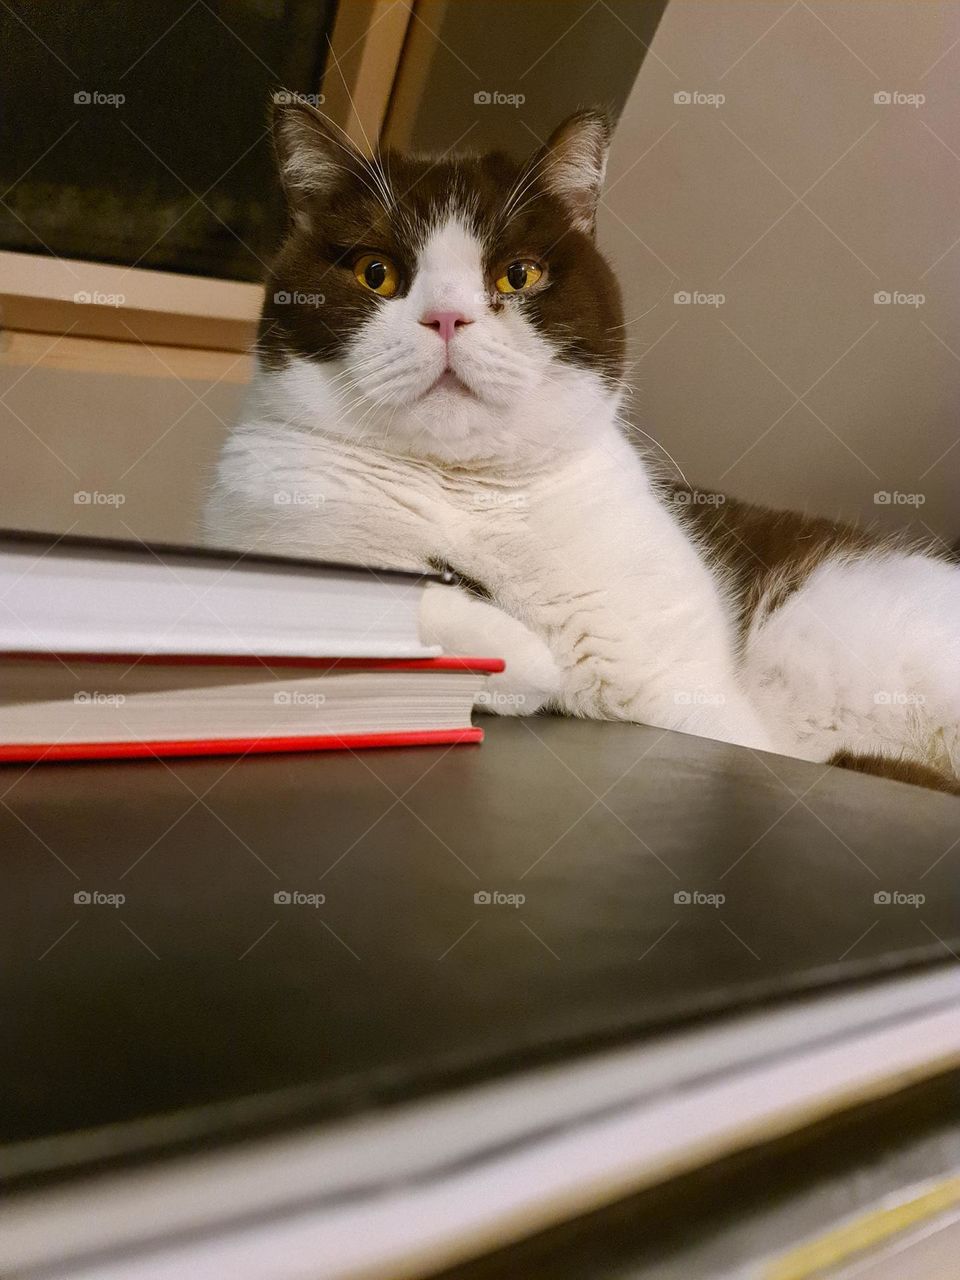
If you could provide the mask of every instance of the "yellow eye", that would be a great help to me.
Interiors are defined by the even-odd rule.
[[[531,260],[517,260],[509,265],[504,273],[496,282],[496,289],[502,294],[508,294],[520,292],[528,289],[539,281],[544,273],[541,265]]]
[[[366,254],[357,259],[353,265],[354,276],[360,284],[382,297],[392,297],[399,287],[399,273],[392,261],[383,255],[373,254]]]

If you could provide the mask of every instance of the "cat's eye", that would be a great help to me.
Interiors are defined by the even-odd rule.
[[[518,260],[509,264],[503,275],[496,280],[496,287],[499,293],[504,294],[518,293],[530,288],[540,280],[543,274],[543,269],[540,264],[532,260]]]
[[[375,254],[364,254],[353,263],[354,276],[361,285],[382,297],[392,297],[399,287],[399,271],[391,260],[383,255]]]

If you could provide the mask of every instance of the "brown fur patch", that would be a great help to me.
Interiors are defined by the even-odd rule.
[[[667,482],[667,499],[696,537],[736,593],[741,631],[744,635],[760,607],[767,615],[779,607],[804,583],[816,567],[827,559],[857,556],[895,545],[895,541],[844,523],[787,511],[779,511],[677,482]]]
[[[897,549],[906,549],[903,539],[878,535],[845,523],[765,507],[672,481],[665,485],[668,498],[735,593],[741,640],[761,610],[768,617],[799,589],[819,565],[832,558],[843,559]],[[831,765],[906,782],[954,794],[960,794],[960,781],[916,760],[842,750],[830,758]],[[938,554],[931,546],[916,547],[931,556]]]
[[[859,753],[843,750],[834,754],[827,762],[838,767],[891,779],[960,796],[960,782],[927,765],[908,759],[894,758],[872,753]]]

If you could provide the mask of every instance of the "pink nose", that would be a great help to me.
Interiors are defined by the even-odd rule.
[[[449,342],[457,328],[473,323],[467,317],[456,311],[433,310],[424,314],[420,321],[422,325],[433,328],[445,342]]]

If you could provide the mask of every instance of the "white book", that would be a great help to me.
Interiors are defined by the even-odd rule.
[[[417,618],[423,590],[434,575],[217,549],[199,549],[142,542],[0,531],[0,652],[45,651],[61,653],[255,655],[277,657],[350,657],[415,658],[435,656],[440,650],[420,643]]]

